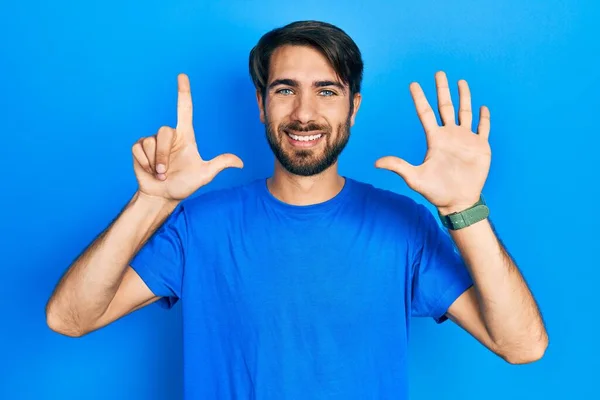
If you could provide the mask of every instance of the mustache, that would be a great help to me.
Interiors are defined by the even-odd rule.
[[[281,124],[280,127],[283,130],[291,130],[299,132],[320,131],[329,132],[330,130],[329,126],[320,125],[316,123],[310,123],[306,125],[302,125],[297,121],[293,121],[293,122]]]

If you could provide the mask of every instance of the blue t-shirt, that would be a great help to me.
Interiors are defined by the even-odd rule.
[[[265,178],[232,188],[211,191],[183,201],[135,257],[131,265],[156,295],[162,296],[158,303],[170,308],[181,298],[183,321],[184,394],[186,399],[271,399],[275,400],[320,399],[404,399],[408,397],[407,345],[410,316],[430,317],[439,323],[447,319],[444,315],[451,303],[472,284],[471,278],[451,239],[429,210],[408,197],[347,178],[343,189],[331,200],[311,206],[295,206],[281,202],[270,193]]]

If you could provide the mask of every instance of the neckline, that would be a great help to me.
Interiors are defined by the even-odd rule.
[[[267,178],[263,178],[258,180],[261,192],[269,204],[288,213],[304,215],[320,213],[331,209],[342,203],[347,197],[353,185],[353,180],[345,176],[341,176],[344,178],[344,184],[339,192],[334,196],[326,201],[309,205],[295,205],[287,203],[275,197],[270,191],[267,184]]]

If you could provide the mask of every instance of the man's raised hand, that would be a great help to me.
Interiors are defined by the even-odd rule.
[[[179,74],[178,80],[177,124],[175,129],[165,126],[161,127],[155,135],[139,139],[132,147],[132,152],[134,160],[134,169],[139,186],[139,191],[145,195],[178,201],[182,200],[213,180],[216,175],[224,169],[232,167],[243,168],[243,163],[239,157],[229,153],[220,155],[208,161],[204,161],[199,154],[193,127],[193,110],[189,79],[186,74]]]

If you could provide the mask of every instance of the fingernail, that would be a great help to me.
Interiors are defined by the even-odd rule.
[[[164,180],[166,179],[166,175],[164,174],[158,174],[157,177],[159,180]]]
[[[158,164],[156,167],[156,169],[157,173],[162,174],[166,172],[166,168],[164,164]]]

